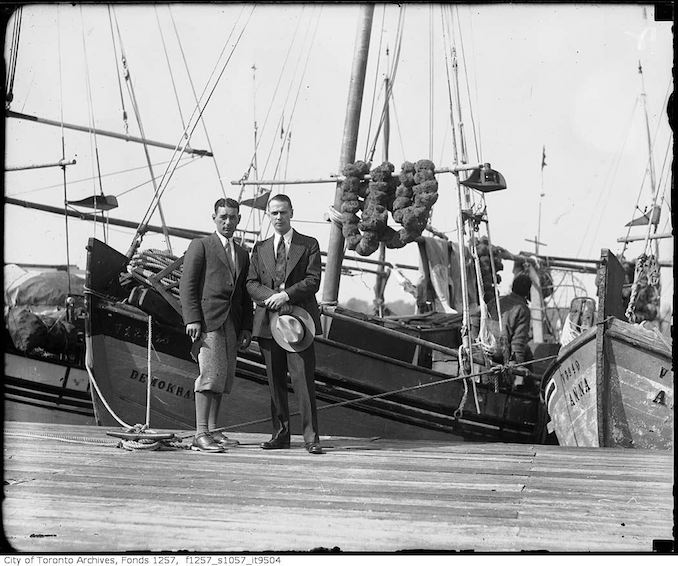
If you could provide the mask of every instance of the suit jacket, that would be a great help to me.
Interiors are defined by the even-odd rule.
[[[299,233],[295,229],[291,240],[288,255],[285,280],[285,291],[290,299],[290,304],[302,307],[310,314],[314,321],[317,335],[322,333],[319,311],[315,296],[320,287],[321,269],[321,258],[319,245],[316,239]],[[274,236],[256,244],[253,248],[247,280],[247,290],[256,304],[253,326],[253,337],[271,338],[269,323],[269,313],[262,301],[279,291],[274,290],[275,265]]]
[[[245,288],[246,277],[249,269],[249,256],[246,250],[234,243],[236,259],[236,277],[231,271],[228,264],[225,250],[216,232],[209,236],[193,240],[189,246],[184,257],[183,269],[180,285],[180,294],[184,323],[202,322],[204,332],[212,331],[222,326],[230,313],[237,333],[252,329],[253,311],[252,302]]]

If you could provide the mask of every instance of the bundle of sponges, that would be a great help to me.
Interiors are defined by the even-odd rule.
[[[362,237],[358,226],[360,219],[357,215],[358,211],[362,210],[363,204],[362,198],[366,197],[368,186],[368,182],[362,178],[369,172],[369,164],[362,161],[359,161],[345,166],[342,172],[345,178],[342,184],[342,200],[341,209],[342,233],[347,243],[348,249],[355,250]]]
[[[435,165],[429,160],[421,160],[414,164],[407,162],[403,163],[399,177],[393,177],[394,166],[387,161],[371,170],[371,182],[367,182],[363,178],[369,171],[369,164],[361,161],[345,166],[342,172],[346,179],[342,182],[341,211],[342,232],[350,250],[356,250],[360,255],[368,256],[378,249],[380,242],[384,242],[388,248],[400,248],[419,237],[428,223],[431,208],[438,198],[438,184],[435,178]],[[388,211],[392,212],[394,220],[404,227],[398,231],[388,226]]]
[[[400,183],[395,192],[395,198],[392,207],[392,213],[395,221],[402,224],[404,212],[412,206],[414,194],[412,188],[415,184],[414,176],[415,174],[415,167],[413,163],[407,161],[402,164],[399,179]],[[399,231],[392,230],[390,237],[386,244],[387,248],[399,248],[404,246],[410,241],[407,230],[403,228]]]
[[[367,195],[364,202],[363,210],[358,228],[362,231],[362,237],[355,249],[360,255],[368,256],[378,249],[380,241],[388,241],[396,231],[388,227],[388,211],[392,209],[396,189],[397,179],[391,176],[395,167],[387,161],[372,169]]]
[[[486,301],[490,300],[494,294],[494,289],[491,262],[493,257],[496,272],[497,284],[501,282],[501,276],[498,272],[503,270],[503,263],[499,256],[499,248],[492,246],[492,258],[490,256],[490,245],[487,237],[483,236],[478,241],[476,248],[479,260],[483,285],[484,297]]]
[[[660,294],[657,286],[652,284],[648,272],[652,269],[648,256],[642,255],[635,261],[628,261],[622,258],[620,260],[625,273],[625,279],[627,284],[623,286],[622,293],[623,306],[627,308],[632,294],[633,284],[638,275],[633,311],[636,323],[644,321],[654,321],[657,317],[659,311],[660,301]],[[636,274],[636,263],[641,262],[644,269],[638,274]],[[598,284],[598,276],[595,283]]]
[[[648,284],[647,278],[640,278],[641,283],[636,296],[636,306],[634,311],[636,318],[636,322],[649,321],[654,321],[658,316],[660,300],[660,295],[656,287]]]
[[[404,227],[387,243],[387,247],[401,247],[419,237],[427,225],[431,209],[438,198],[438,184],[435,178],[435,165],[429,160],[419,160],[414,165],[409,162],[405,162],[402,167],[400,177],[400,184],[396,190],[396,196],[393,206],[393,218]]]

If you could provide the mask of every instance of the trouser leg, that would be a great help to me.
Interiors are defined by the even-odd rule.
[[[271,412],[273,432],[273,438],[278,438],[288,442],[290,437],[289,418],[289,411],[287,395],[287,359],[284,350],[271,339],[259,339],[259,345],[265,360],[271,401]]]
[[[301,417],[303,435],[305,443],[317,443],[319,440],[317,420],[317,412],[314,381],[315,365],[315,357],[314,346],[313,345],[301,352],[287,352],[287,361],[293,386],[297,400]]]

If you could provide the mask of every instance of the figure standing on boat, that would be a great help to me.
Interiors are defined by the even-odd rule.
[[[525,273],[518,273],[512,282],[511,293],[500,298],[499,307],[502,323],[500,331],[498,322],[499,316],[495,299],[490,300],[487,305],[488,319],[488,327],[496,339],[494,348],[484,346],[484,353],[494,363],[504,364],[512,362],[516,364],[523,364],[532,360],[534,356],[529,346],[531,317],[530,310],[527,302],[530,295],[531,283],[530,277]],[[476,309],[471,315],[471,333],[476,338],[480,332],[480,309]],[[522,377],[516,376],[519,381]]]
[[[252,302],[246,290],[246,278],[249,268],[249,256],[246,250],[234,242],[233,235],[241,217],[238,202],[229,198],[216,200],[212,217],[216,227],[216,232],[206,237],[193,240],[186,251],[180,285],[181,303],[186,332],[193,341],[192,356],[198,360],[199,375],[194,384],[196,419],[196,431],[192,448],[199,451],[224,452],[227,446],[238,442],[231,441],[221,432],[217,430],[217,419],[223,395],[231,392],[235,376],[237,350],[247,348],[251,342],[253,315]]]
[[[317,239],[299,233],[290,226],[293,213],[292,203],[287,195],[277,194],[268,201],[268,213],[275,232],[273,236],[256,244],[253,248],[247,284],[247,289],[256,305],[253,327],[253,331],[265,360],[270,392],[273,433],[271,439],[261,444],[262,449],[284,449],[290,446],[290,429],[287,393],[287,375],[288,369],[297,399],[301,416],[303,436],[307,451],[312,454],[321,454],[318,430],[314,380],[315,368],[315,355],[313,336],[321,333],[319,310],[315,296],[319,289],[321,276],[321,255]]]

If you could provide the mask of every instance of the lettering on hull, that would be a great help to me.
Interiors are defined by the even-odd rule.
[[[566,364],[561,365],[558,369],[558,373],[568,400],[569,404],[574,407],[592,390],[585,376],[581,377],[581,364],[577,358],[569,360]]]
[[[578,360],[574,359],[569,362],[568,364],[564,364],[559,367],[558,371],[562,382],[565,383],[575,378],[580,371],[580,364]]]
[[[591,389],[585,376],[580,380],[578,381],[568,393],[568,398],[571,406],[575,406],[581,399],[591,391]]]
[[[151,387],[155,387],[160,391],[190,400],[195,396],[191,389],[176,385],[176,384],[169,381],[153,377],[151,381]],[[140,373],[136,370],[132,370],[129,376],[130,379],[143,383],[147,383],[147,379],[148,377],[146,373]]]
[[[653,403],[664,405],[666,405],[666,395],[665,391],[660,391],[655,397],[653,400]]]

